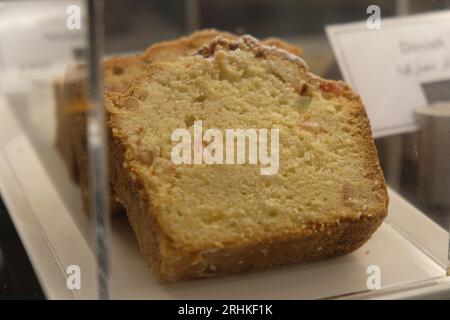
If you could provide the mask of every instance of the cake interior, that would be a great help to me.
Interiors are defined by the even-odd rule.
[[[208,58],[198,55],[182,57],[169,62],[156,62],[151,65],[149,75],[135,83],[132,90],[116,99],[109,109],[111,121],[115,124],[115,130],[126,132],[130,164],[141,177],[151,200],[151,213],[175,243],[201,249],[212,244],[217,247],[299,232],[321,224],[333,223],[341,219],[356,219],[368,212],[375,212],[383,195],[370,174],[370,158],[360,119],[361,111],[358,101],[343,97],[331,97],[312,89],[311,80],[306,71],[288,59],[276,59],[272,57],[259,57],[249,50],[239,48],[235,50],[220,49]],[[261,175],[261,164],[174,164],[171,159],[172,149],[177,144],[170,139],[175,129],[186,129],[194,136],[194,123],[202,122],[203,132],[210,128],[219,129],[225,138],[227,129],[279,129],[279,169],[275,175]],[[246,143],[248,153],[250,143],[247,138]]]

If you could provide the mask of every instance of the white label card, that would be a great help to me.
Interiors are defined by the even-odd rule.
[[[369,30],[365,22],[326,26],[326,31],[344,79],[362,98],[372,125],[374,136],[378,137],[406,132],[416,129],[413,112],[416,108],[423,107],[440,100],[450,100],[450,10],[442,12],[392,18],[383,18],[381,13],[381,29]]]

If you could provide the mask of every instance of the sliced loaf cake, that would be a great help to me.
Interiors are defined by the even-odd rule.
[[[343,82],[325,80],[311,74],[302,60],[284,50],[264,45],[249,35],[235,41],[218,36],[194,55],[178,57],[169,61],[154,61],[141,77],[132,81],[130,88],[122,93],[105,94],[110,140],[111,187],[125,208],[143,254],[149,262],[155,274],[166,281],[213,276],[314,261],[350,253],[365,243],[387,215],[388,195],[371,133],[370,125],[360,98]],[[225,137],[227,129],[277,129],[279,133],[279,167],[274,174],[262,175],[259,166],[248,162],[241,164],[181,164],[173,159],[173,133],[178,129],[183,129],[193,135],[195,126],[201,122],[204,129],[215,128]]]

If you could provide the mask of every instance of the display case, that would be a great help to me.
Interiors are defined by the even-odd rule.
[[[0,1],[0,186],[1,196],[46,298],[55,299],[361,299],[450,298],[449,257],[450,192],[450,1],[378,1],[376,6],[367,1],[201,1],[81,1]],[[141,195],[142,189],[133,190],[139,175],[150,177],[159,173],[128,169],[127,152],[117,156],[113,138],[117,132],[111,123],[121,107],[134,108],[125,98],[138,92],[139,82],[152,77],[178,59],[191,58],[211,48],[216,36],[230,37],[227,50],[245,33],[262,40],[264,48],[283,54],[283,60],[308,65],[312,79],[342,80],[360,97],[367,115],[389,197],[387,215],[373,233],[369,227],[366,232],[368,240],[350,240],[341,235],[333,240],[333,231],[324,236],[324,247],[313,244],[314,253],[338,244],[351,246],[352,251],[313,261],[284,258],[301,254],[306,247],[293,247],[272,258],[287,262],[272,266],[263,247],[261,256],[253,249],[240,248],[242,257],[255,257],[248,271],[230,266],[231,274],[215,276],[215,269],[204,279],[161,281],[147,262],[156,245],[141,237],[154,230],[129,212],[136,209],[129,197]],[[145,117],[148,128],[157,127],[157,122],[170,121],[158,112],[151,114],[140,114],[126,123],[141,124]],[[179,38],[204,29],[218,34],[183,44]],[[201,180],[212,193],[234,188],[225,176],[220,190],[206,175]],[[280,202],[281,214],[299,206],[302,201],[294,191],[293,197]],[[342,189],[344,203],[359,192],[349,179]],[[188,201],[199,211],[210,202],[199,192]],[[185,203],[169,202],[175,191],[169,188],[161,196],[163,208]],[[225,209],[238,206],[231,192],[219,202]],[[330,183],[346,174],[340,167],[329,168]],[[131,182],[111,172],[111,168],[133,172]],[[318,141],[316,126],[311,122],[302,122],[300,130],[309,130]],[[146,95],[159,97],[165,86],[148,89]],[[144,145],[136,151],[142,162],[149,162]],[[317,208],[331,207],[332,191]],[[243,205],[254,217],[262,208]],[[364,154],[341,155],[351,163]],[[363,203],[355,221],[368,210]],[[284,165],[296,164],[296,156],[292,156]],[[238,182],[249,186],[245,173]],[[349,94],[341,82],[331,82]],[[207,102],[200,98],[194,102],[202,106]],[[228,115],[218,108],[219,119]],[[378,191],[374,191],[360,198],[368,199]],[[260,260],[263,267],[251,270]],[[152,153],[149,169],[157,156]],[[159,218],[151,221],[160,228]],[[192,228],[191,233],[198,233],[201,228]],[[234,259],[231,252],[225,259]],[[214,228],[214,223],[202,228]]]

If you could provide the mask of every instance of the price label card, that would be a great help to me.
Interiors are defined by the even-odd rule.
[[[381,10],[381,23],[379,29],[371,30],[367,27],[366,22],[326,26],[326,31],[344,79],[362,98],[372,125],[374,136],[378,137],[411,131],[416,129],[414,117],[414,109],[439,101],[450,101],[450,11],[392,18],[383,18]]]

